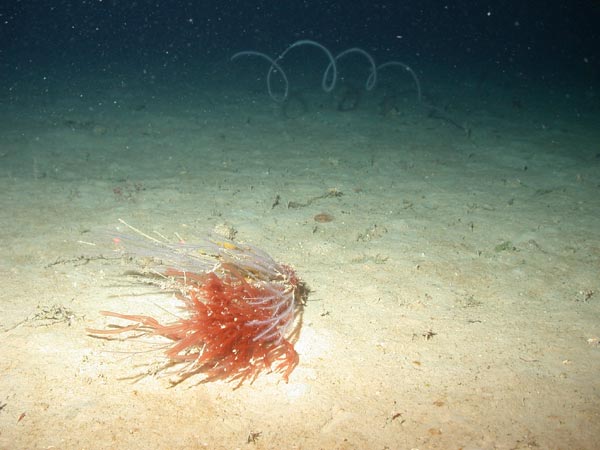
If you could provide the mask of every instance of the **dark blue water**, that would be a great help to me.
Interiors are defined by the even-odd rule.
[[[117,65],[185,71],[201,63],[220,61],[239,49],[254,48],[275,55],[292,42],[299,39],[314,39],[337,51],[354,46],[363,47],[379,59],[402,58],[416,67],[433,63],[448,67],[505,72],[523,72],[535,78],[542,77],[598,88],[600,62],[600,2],[589,0],[563,2],[529,1],[465,1],[443,2],[431,0],[415,1],[260,1],[150,1],[128,2],[91,0],[87,1],[4,1],[0,7],[0,63],[5,95],[8,81],[62,67],[74,74],[91,69],[106,72],[115,71]]]

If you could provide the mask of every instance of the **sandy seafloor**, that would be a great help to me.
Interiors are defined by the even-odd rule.
[[[44,80],[24,79],[3,94],[0,127],[0,302],[2,347],[0,357],[0,448],[54,448],[459,449],[594,449],[600,441],[600,138],[598,97],[564,87],[471,78],[435,79],[433,69],[425,67],[424,92],[471,130],[470,136],[445,121],[427,117],[408,94],[383,116],[380,108],[381,92],[363,93],[357,110],[342,112],[317,88],[305,90],[306,111],[297,103],[287,119],[265,93],[263,81],[210,78],[187,84],[94,74]],[[105,341],[87,336],[85,327],[105,327],[112,321],[98,314],[102,310],[161,315],[170,298],[148,286],[129,283],[122,275],[124,266],[101,236],[121,218],[141,229],[189,239],[226,226],[237,231],[237,239],[265,249],[279,261],[291,264],[312,289],[296,348],[301,361],[286,385],[278,374],[265,374],[238,389],[224,381],[200,385],[194,378],[171,388],[168,378],[149,375],[136,382],[125,380],[161,360],[161,352],[129,353],[146,348],[140,341]],[[324,211],[335,220],[317,224],[312,217]],[[335,188],[342,196],[323,196]],[[290,202],[311,204],[291,209]]]

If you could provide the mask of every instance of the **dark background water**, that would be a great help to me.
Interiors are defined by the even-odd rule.
[[[4,78],[14,79],[47,67],[59,66],[75,74],[79,71],[89,69],[110,71],[115,64],[168,67],[174,70],[184,70],[188,66],[223,60],[238,50],[258,49],[274,56],[296,39],[314,39],[337,51],[353,46],[360,46],[373,53],[379,61],[397,57],[416,67],[428,64],[455,67],[483,66],[498,72],[522,72],[535,78],[548,78],[581,85],[588,89],[600,82],[600,0],[545,1],[541,0],[456,1],[446,2],[431,0],[382,2],[366,0],[344,1],[313,0],[297,1],[198,0],[180,1],[122,1],[110,0],[46,1],[42,0],[14,1],[4,0],[0,6],[0,65]]]

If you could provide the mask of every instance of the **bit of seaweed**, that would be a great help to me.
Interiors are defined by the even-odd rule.
[[[263,370],[281,372],[286,382],[299,361],[293,344],[299,332],[302,309],[308,290],[291,267],[276,262],[264,251],[228,240],[209,240],[197,245],[170,242],[150,236],[121,221],[138,235],[119,235],[114,238],[127,256],[153,259],[149,264],[170,280],[168,285],[172,287],[187,314],[170,323],[163,324],[151,316],[133,315],[102,311],[103,315],[128,320],[135,324],[104,330],[88,329],[89,334],[103,336],[135,331],[134,338],[146,335],[158,335],[173,341],[164,353],[172,365],[181,364],[176,384],[195,374],[203,374],[203,381],[223,380],[238,381],[238,386],[248,379],[251,383]]]

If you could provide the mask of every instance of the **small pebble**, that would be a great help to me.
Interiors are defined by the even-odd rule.
[[[331,222],[335,219],[334,218],[331,214],[327,213],[319,213],[314,216],[314,221],[320,223],[324,223]]]

